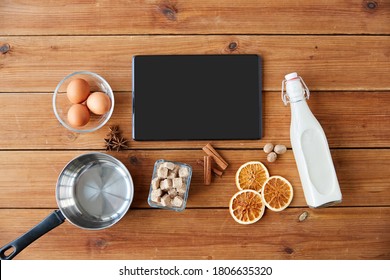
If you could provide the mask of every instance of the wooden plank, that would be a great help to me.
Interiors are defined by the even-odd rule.
[[[163,210],[130,210],[124,218],[111,228],[99,231],[90,231],[77,228],[67,222],[39,239],[23,251],[15,259],[339,259],[390,259],[390,234],[389,207],[370,207],[368,208],[333,208],[317,210],[303,209],[288,209],[279,213],[268,211],[259,222],[249,226],[237,224],[231,217],[227,209],[194,209],[179,213]],[[2,209],[0,223],[1,233],[0,244],[4,245],[28,230],[49,214],[52,210]],[[309,215],[303,222],[299,222],[298,218],[305,210]],[[174,241],[169,241],[170,236],[175,236]]]
[[[132,56],[142,54],[260,54],[263,59],[263,89],[279,91],[285,74],[296,71],[303,77],[311,90],[389,90],[388,73],[390,66],[390,36],[253,36],[227,35],[225,36],[65,36],[0,37],[0,46],[4,46],[0,62],[0,92],[53,92],[59,81],[66,75],[78,70],[89,70],[100,74],[105,77],[115,91],[131,91]],[[233,43],[237,48],[230,49]]]
[[[108,125],[119,125],[124,137],[128,139],[132,139],[132,101],[130,92],[123,92],[115,94],[116,101],[114,113],[107,126],[93,133],[85,134],[79,134],[73,133],[62,127],[55,117],[52,108],[52,94],[23,94],[9,93],[0,95],[0,128],[2,132],[0,139],[0,149],[103,149],[104,138],[108,132]],[[390,92],[312,92],[312,96],[308,102],[313,112],[321,123],[327,136],[330,147],[390,147],[390,125],[388,121],[390,114],[389,104],[390,100]],[[276,142],[290,146],[289,128],[290,124],[290,108],[283,105],[279,92],[265,92],[263,97],[264,103],[264,136],[262,140],[224,141],[213,141],[213,146],[220,148],[262,148],[266,142]],[[206,145],[208,141],[131,141],[129,145],[131,149],[200,148]]]
[[[229,162],[229,166],[222,177],[213,177],[211,186],[205,186],[203,179],[203,167],[195,163],[198,159],[202,159],[205,154],[201,149],[195,150],[143,150],[115,152],[110,153],[124,163],[132,175],[135,187],[135,194],[132,208],[148,208],[147,199],[154,164],[157,159],[163,159],[188,163],[193,167],[193,171],[187,208],[210,208],[227,207],[230,199],[234,193],[238,191],[235,184],[235,173],[242,164],[251,160],[261,160],[267,167],[271,175],[281,175],[290,181],[294,188],[294,198],[290,207],[299,207],[306,206],[294,158],[291,149],[274,163],[267,163],[265,153],[259,150],[217,150]],[[75,157],[88,151],[11,151],[9,152],[0,152],[0,208],[52,208],[57,207],[55,197],[56,181],[61,171],[68,161]],[[339,206],[390,206],[390,179],[388,175],[390,168],[390,149],[346,150],[332,150],[332,154],[343,196],[343,202]]]
[[[389,20],[390,14],[390,4],[386,1],[363,1],[333,0],[321,1],[307,0],[285,1],[281,3],[277,1],[253,0],[242,2],[238,6],[236,0],[166,1],[152,1],[138,0],[129,2],[124,0],[114,1],[67,1],[63,0],[50,3],[42,1],[2,1],[0,8],[0,17],[2,21],[0,28],[0,34],[13,35],[23,35],[92,34],[231,34],[341,34],[390,34]]]

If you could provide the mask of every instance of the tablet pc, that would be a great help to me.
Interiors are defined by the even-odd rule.
[[[141,55],[133,57],[133,140],[227,140],[260,139],[262,135],[262,67],[261,58],[257,55]]]

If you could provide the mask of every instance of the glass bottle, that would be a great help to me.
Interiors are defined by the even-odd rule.
[[[342,196],[339,185],[329,148],[326,136],[320,124],[311,111],[306,101],[310,97],[310,92],[303,80],[297,73],[291,73],[286,76],[282,83],[282,99],[285,105],[290,102],[291,108],[291,115],[290,138],[293,151],[306,201],[309,207],[314,208],[325,207],[342,201]]]

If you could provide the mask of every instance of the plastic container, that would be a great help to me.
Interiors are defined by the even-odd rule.
[[[161,159],[155,162],[150,188],[148,199],[148,204],[152,207],[172,210],[177,211],[183,211],[186,207],[192,175],[192,168],[189,164]],[[166,167],[166,170],[160,170],[160,167]],[[172,164],[175,166],[171,170]],[[186,174],[188,176],[181,176]],[[167,171],[166,175],[164,171]]]
[[[342,201],[342,196],[329,148],[326,136],[320,124],[311,111],[306,101],[310,95],[309,90],[301,77],[296,73],[291,73],[286,76],[282,83],[282,99],[285,104],[290,103],[291,107],[291,116],[290,139],[306,201],[309,207],[316,208],[328,206]],[[285,87],[286,93],[284,91]]]

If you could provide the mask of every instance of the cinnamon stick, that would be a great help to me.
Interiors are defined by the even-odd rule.
[[[202,148],[205,153],[209,156],[211,156],[214,161],[219,167],[220,169],[224,171],[228,166],[228,164],[216,150],[212,147],[210,143],[209,143],[204,147]]]
[[[214,174],[220,177],[223,175],[223,172],[218,169],[214,167],[212,167],[211,170]],[[197,164],[198,164],[203,167],[204,167],[204,161],[200,160],[197,160]]]
[[[203,160],[204,166],[204,184],[206,185],[210,185],[211,183],[211,160],[212,160],[210,156],[204,156],[204,162]]]

